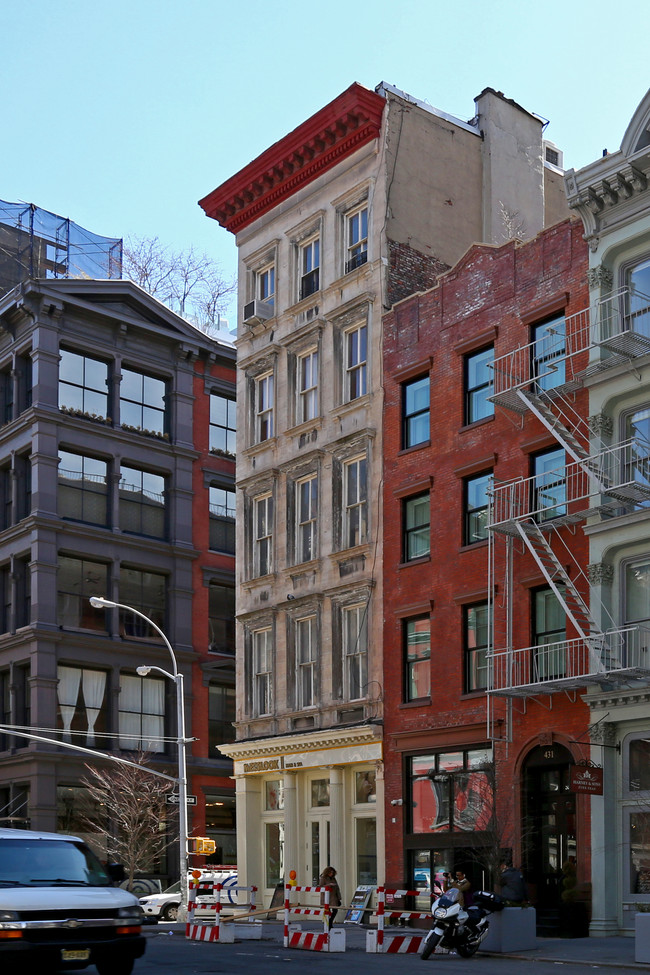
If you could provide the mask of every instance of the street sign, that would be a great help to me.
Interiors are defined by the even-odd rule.
[[[179,805],[179,795],[174,793],[166,795],[166,804]],[[187,805],[197,805],[197,796],[193,795],[187,795],[186,799],[187,801]]]

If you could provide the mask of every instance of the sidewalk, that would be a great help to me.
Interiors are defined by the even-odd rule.
[[[641,972],[650,972],[650,964],[635,962],[635,938],[614,936],[601,938],[537,938],[535,949],[502,954],[483,952],[477,953],[497,957],[506,957],[524,960],[584,964],[621,970],[637,970]],[[376,930],[375,926],[352,924],[337,924],[336,927],[343,927],[346,933],[346,951],[366,951],[366,931]],[[263,939],[282,945],[284,930],[282,921],[263,921]],[[421,929],[391,927],[386,930],[386,940],[395,934],[423,934]],[[322,925],[305,920],[301,922],[302,931],[322,931]],[[178,934],[184,933],[184,924],[162,925],[158,927],[170,927]]]

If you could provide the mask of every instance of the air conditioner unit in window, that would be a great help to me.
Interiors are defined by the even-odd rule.
[[[257,299],[245,304],[244,308],[243,321],[245,325],[252,326],[263,323],[274,316],[274,310],[273,305],[266,301]]]

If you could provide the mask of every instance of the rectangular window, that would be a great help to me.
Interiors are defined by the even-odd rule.
[[[155,753],[162,753],[165,749],[164,737],[165,683],[163,679],[136,676],[122,673],[120,677],[119,712],[119,747],[128,750],[140,750]]]
[[[209,447],[212,452],[225,454],[234,457],[236,453],[236,400],[211,392],[210,397],[210,410]]]
[[[4,531],[13,525],[14,521],[13,516],[13,497],[12,474],[9,464],[0,468],[0,530]]]
[[[209,546],[211,550],[231,554],[235,554],[235,525],[236,497],[235,492],[212,484],[209,488]]]
[[[1,604],[2,614],[0,621],[0,632],[5,633],[10,631],[12,626],[12,607],[13,603],[12,592],[12,576],[10,564],[5,564],[0,569]]]
[[[650,558],[646,558],[625,564],[625,626],[639,625],[650,626]]]
[[[368,258],[368,207],[366,205],[347,215],[347,227],[347,252],[345,269],[347,273],[354,270],[367,262]]]
[[[164,630],[165,620],[166,579],[164,575],[121,566],[119,582],[119,602],[138,610]],[[125,610],[120,615],[121,632],[126,636],[156,640],[160,637],[145,621]]]
[[[123,367],[120,388],[120,426],[161,436],[166,432],[166,398],[167,390],[165,381],[138,371]]]
[[[403,504],[404,534],[404,562],[428,556],[430,552],[430,494],[427,492],[405,500]]]
[[[317,557],[318,505],[318,477],[314,474],[296,483],[296,505],[297,515],[296,538],[296,563],[307,562]]]
[[[486,689],[488,685],[488,673],[487,654],[489,647],[489,607],[487,602],[464,608],[464,623],[465,693]]]
[[[344,492],[343,547],[353,547],[364,543],[367,539],[368,518],[367,503],[367,461],[365,456],[347,462],[344,467]]]
[[[233,587],[211,582],[208,589],[209,601],[208,611],[209,647],[209,652],[231,655],[234,659],[235,651],[235,591]]]
[[[274,437],[274,374],[270,373],[256,379],[256,442],[260,443]]]
[[[12,421],[14,414],[14,383],[11,369],[8,368],[0,372],[0,421],[3,426]]]
[[[69,666],[59,665],[57,669],[57,693],[58,703],[57,728],[62,730],[63,741],[73,741],[77,744],[83,744],[94,747],[96,733],[103,734],[107,729],[106,721],[107,717],[106,696],[107,675],[105,671]],[[79,738],[79,734],[85,735],[85,741]]]
[[[566,675],[566,613],[550,586],[533,592],[533,644],[536,648],[534,652],[534,673],[538,680],[561,678]]]
[[[488,491],[492,481],[492,472],[477,475],[464,480],[464,544],[468,545],[488,538],[487,526],[489,505]]]
[[[410,785],[409,807],[411,811],[411,832],[428,834],[449,832],[464,833],[484,832],[490,828],[494,803],[494,797],[490,766],[492,762],[492,750],[487,747],[449,753],[437,753],[410,758]]]
[[[315,419],[318,415],[318,351],[314,349],[298,357],[298,424]]]
[[[320,252],[320,242],[318,237],[302,245],[300,249],[300,287],[299,296],[300,300],[310,296],[319,290]]]
[[[563,314],[548,321],[536,325],[533,329],[533,353],[532,374],[539,390],[545,391],[563,385],[565,381],[565,358],[566,352],[565,329],[565,319]]]
[[[537,520],[543,522],[566,515],[566,480],[565,453],[563,449],[559,448],[535,454],[532,458],[533,474],[535,479],[533,483],[533,511]]]
[[[235,686],[217,684],[211,682],[209,686],[208,717],[208,755],[210,759],[226,757],[220,754],[220,745],[234,740],[235,734],[233,724],[235,717]]]
[[[348,700],[360,699],[365,696],[367,685],[367,617],[368,609],[367,604],[346,608],[343,612],[343,636],[345,691]]]
[[[356,836],[356,885],[377,885],[377,835],[376,818],[360,817],[355,820],[356,826],[355,830]]]
[[[15,627],[19,628],[30,625],[31,621],[31,582],[30,555],[14,559],[13,570],[15,601]]]
[[[315,700],[316,640],[316,616],[296,620],[296,703],[297,709],[313,707]]]
[[[405,700],[410,701],[430,697],[431,691],[431,672],[430,663],[431,651],[430,620],[429,616],[423,616],[404,621],[404,632],[405,648],[404,652],[405,666]]]
[[[16,481],[16,520],[19,521],[27,517],[31,514],[32,491],[32,467],[31,460],[28,454],[16,454],[14,460],[14,474]]]
[[[403,426],[402,441],[404,449],[430,441],[430,378],[428,374],[425,376],[402,384],[402,406]]]
[[[488,398],[493,393],[493,372],[491,365],[494,360],[494,350],[492,346],[465,357],[465,423],[470,424],[494,414],[494,404]]]
[[[272,665],[272,633],[270,628],[253,632],[253,676],[254,680],[253,693],[253,708],[254,716],[271,715],[273,706],[272,683],[273,672]]]
[[[273,564],[273,497],[269,494],[256,499],[254,503],[254,524],[255,528],[254,551],[254,565],[255,575],[262,576],[271,572]]]
[[[107,591],[107,568],[105,564],[89,560],[59,555],[57,575],[58,599],[58,624],[64,628],[83,628],[102,632],[106,630],[106,612],[101,609],[94,609],[89,602],[90,596],[100,595]]]
[[[59,409],[68,412],[86,414],[91,417],[108,419],[108,366],[105,362],[61,348],[59,368]]]
[[[345,401],[350,402],[366,394],[367,390],[367,326],[363,324],[347,331],[344,336],[345,346]]]
[[[635,332],[650,338],[650,260],[646,259],[628,270],[626,274],[626,283],[628,290],[628,306],[627,311],[630,321],[629,327]]]
[[[108,518],[107,495],[107,462],[98,459],[59,449],[58,486],[58,508],[61,518],[92,524],[106,526]]]
[[[274,263],[270,263],[259,270],[256,274],[256,288],[257,298],[267,302],[270,306],[274,306],[275,290],[275,267]]]
[[[165,515],[165,477],[121,464],[119,487],[119,524],[122,531],[155,538],[164,538],[166,534]]]

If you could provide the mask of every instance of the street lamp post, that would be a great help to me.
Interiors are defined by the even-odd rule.
[[[180,881],[180,895],[179,916],[181,920],[185,920],[187,908],[187,878],[188,868],[187,845],[188,826],[187,821],[187,790],[185,716],[183,675],[178,669],[174,651],[166,635],[156,623],[137,609],[102,597],[94,596],[89,598],[91,605],[97,609],[123,609],[145,620],[160,636],[168,649],[172,662],[172,674],[156,666],[140,666],[136,669],[139,676],[145,676],[152,670],[158,671],[175,683],[177,699],[177,732],[178,778],[179,855]]]

